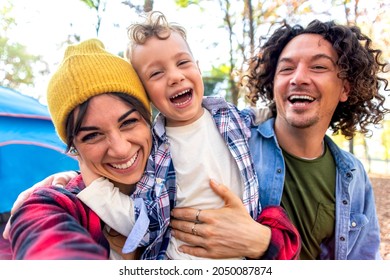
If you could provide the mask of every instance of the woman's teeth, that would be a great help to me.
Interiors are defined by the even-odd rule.
[[[121,164],[111,164],[111,166],[117,169],[126,169],[132,166],[136,160],[138,156],[138,151],[133,158],[131,158],[128,162]]]

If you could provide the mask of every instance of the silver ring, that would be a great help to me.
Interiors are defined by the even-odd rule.
[[[196,214],[196,220],[195,218],[196,222],[200,223],[198,222],[200,222],[199,217],[200,213],[202,209],[198,209],[197,213]]]
[[[196,228],[195,230],[196,223],[194,223],[191,230],[193,235],[196,235],[194,236],[198,235],[197,232]]]

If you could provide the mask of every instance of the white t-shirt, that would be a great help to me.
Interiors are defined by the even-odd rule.
[[[209,111],[205,110],[203,116],[193,123],[185,126],[175,127],[166,127],[166,131],[170,147],[170,151],[176,174],[176,186],[177,190],[176,203],[175,207],[188,207],[202,209],[216,209],[224,206],[224,201],[210,188],[209,184],[210,178],[229,187],[237,195],[241,198],[244,187],[238,167],[223,138],[219,132]],[[177,250],[184,243],[176,238],[171,237],[167,252],[167,256],[171,259],[200,259],[197,257],[183,253]]]

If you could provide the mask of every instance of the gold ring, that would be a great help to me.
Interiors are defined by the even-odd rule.
[[[201,210],[202,209],[198,209],[197,213],[196,214],[196,222],[200,223],[198,222],[200,222],[199,217]]]
[[[195,235],[197,235],[197,230],[195,229],[196,223],[194,223],[191,230],[193,235],[197,236]]]

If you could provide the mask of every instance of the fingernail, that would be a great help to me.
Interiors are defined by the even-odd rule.
[[[211,179],[211,182],[216,185],[219,185],[219,182],[217,180],[213,179]]]

